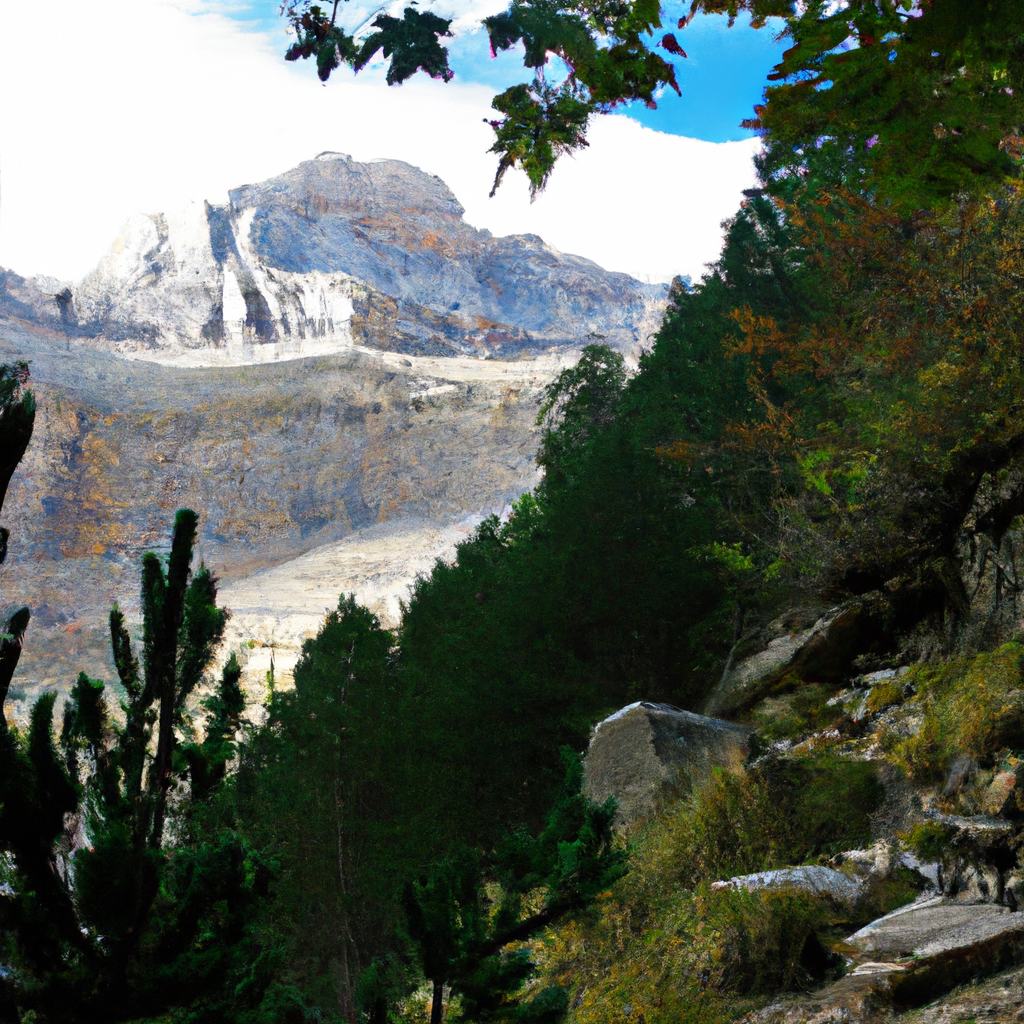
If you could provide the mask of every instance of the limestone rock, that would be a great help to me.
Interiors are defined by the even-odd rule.
[[[159,360],[199,353],[208,361],[234,364],[333,353],[358,344],[422,355],[518,356],[555,347],[578,349],[596,337],[626,352],[637,352],[658,328],[667,297],[666,285],[644,285],[624,274],[607,272],[587,259],[558,252],[534,234],[496,238],[465,223],[457,199],[440,179],[397,160],[358,163],[341,154],[325,153],[273,179],[231,190],[226,207],[197,202],[176,213],[133,216],[95,270],[75,286],[56,288],[0,278],[0,307],[93,340],[96,345]]]
[[[745,889],[749,891],[783,888],[795,889],[815,896],[828,897],[838,903],[851,905],[857,903],[864,893],[866,884],[858,878],[848,876],[833,868],[817,865],[802,866],[758,872],[713,883],[712,888],[721,889],[728,888]]]
[[[932,812],[927,818],[942,825],[947,832],[949,851],[948,863],[940,876],[940,888],[945,895],[961,902],[994,902],[1016,908],[1020,902],[1016,879],[1009,875],[1017,860],[1014,825],[1009,821],[985,815],[945,815]]]
[[[140,556],[165,544],[175,509],[186,506],[200,513],[199,553],[227,588],[263,570],[288,564],[309,551],[324,550],[313,593],[301,598],[310,566],[301,562],[273,576],[279,600],[263,601],[259,582],[233,594],[252,632],[238,639],[294,643],[351,589],[370,601],[408,595],[398,578],[409,565],[408,582],[431,564],[414,552],[439,554],[437,540],[473,515],[496,511],[536,484],[536,400],[559,367],[550,357],[512,362],[359,352],[250,367],[171,368],[92,349],[50,332],[0,319],[0,362],[29,359],[38,406],[33,440],[6,496],[5,519],[14,529],[4,570],[17,598],[34,609],[27,644],[19,666],[17,710],[24,713],[41,690],[70,688],[80,670],[100,678],[113,679],[107,618],[114,599],[132,620],[138,610]],[[349,537],[395,555],[392,531],[405,537],[394,565],[332,552]]]
[[[1020,768],[1015,766],[1015,769],[996,772],[991,782],[983,795],[981,808],[984,814],[1019,817],[1020,809],[1017,797],[1018,772]]]
[[[628,824],[653,812],[665,795],[686,791],[700,784],[715,767],[740,768],[748,752],[747,744],[751,730],[744,726],[708,718],[662,704],[637,702],[622,709],[596,726],[584,762],[584,791],[589,799],[599,803],[614,795],[619,805],[617,820],[620,824]]]
[[[998,985],[1001,994],[1014,999],[988,1001],[993,1010],[996,1002],[1013,1010],[1013,1015],[982,1015],[978,1000],[961,988],[948,1001],[933,1002],[968,981],[1019,962],[1024,954],[1024,915],[988,904],[965,905],[938,897],[923,900],[882,917],[851,936],[846,943],[862,952],[846,976],[817,992],[784,997],[762,1010],[742,1018],[748,1024],[864,1024],[894,1020],[894,1011],[933,1003],[934,1012],[912,1018],[935,1023],[973,1019],[980,1021],[1018,1020],[1019,986],[1009,990],[1005,984]],[[984,982],[978,988],[978,995],[994,995]],[[974,1012],[957,1013],[960,1005],[975,1007]]]
[[[965,904],[943,897],[933,897],[899,909],[869,924],[848,938],[849,944],[867,953],[905,956],[930,957],[970,948],[996,939],[1024,943],[1024,915],[992,904]]]
[[[731,714],[751,706],[767,693],[774,684],[790,673],[818,682],[840,682],[854,656],[863,650],[878,628],[878,601],[871,595],[839,605],[813,617],[791,612],[748,637],[741,645],[740,660],[729,667],[707,699],[703,711],[709,715]]]

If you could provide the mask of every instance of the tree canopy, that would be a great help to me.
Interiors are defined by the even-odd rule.
[[[665,6],[655,0],[634,0],[630,3],[513,0],[506,11],[483,20],[492,54],[520,45],[530,81],[512,86],[494,98],[494,151],[499,159],[494,189],[512,166],[525,170],[534,194],[545,186],[559,157],[584,147],[590,118],[636,100],[656,107],[661,89],[679,90],[671,57],[687,57],[678,33],[700,14],[749,15],[752,26],[778,32],[793,42],[772,74],[755,116],[742,124],[760,132],[768,145],[763,170],[767,187],[783,192],[809,176],[860,188],[903,209],[946,199],[956,191],[999,180],[1014,171],[1024,137],[1024,9],[988,0],[808,0],[692,0],[688,13],[669,26]],[[328,10],[309,0],[290,0],[282,8],[297,36],[285,58],[315,58],[322,81],[343,63],[359,72],[380,52],[389,62],[387,82],[398,85],[420,70],[447,82],[453,77],[444,40],[451,37],[451,20],[408,6],[400,19],[381,13],[358,39],[336,26],[339,0]]]

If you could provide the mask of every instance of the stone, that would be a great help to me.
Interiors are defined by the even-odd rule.
[[[1003,770],[996,773],[982,796],[981,807],[982,812],[987,815],[1016,816],[1020,813],[1017,797],[1017,775],[1016,770]]]
[[[938,896],[918,901],[871,923],[847,939],[847,945],[861,952],[843,978],[815,992],[784,997],[771,1006],[742,1018],[748,1024],[808,1024],[812,1021],[863,1024],[895,1020],[895,1012],[930,1004],[928,1010],[912,1016],[924,1024],[950,1024],[963,1020],[992,1021],[1015,1020],[1021,1001],[1019,971],[977,983],[978,976],[991,975],[1019,963],[1024,955],[1024,915],[986,904],[963,905]]]
[[[712,883],[712,889],[734,888],[755,891],[766,889],[794,889],[816,896],[827,897],[840,904],[854,905],[865,893],[865,883],[858,878],[849,877],[837,869],[819,865],[807,865],[759,872]]]
[[[867,953],[901,956],[933,957],[1002,942],[1024,944],[1024,915],[992,904],[965,904],[938,895],[899,909],[869,924],[849,937],[847,943]]]
[[[942,824],[947,829],[949,854],[940,877],[940,888],[945,895],[956,898],[960,902],[994,902],[1016,908],[1019,901],[1013,887],[1007,888],[1007,877],[1017,862],[1014,824],[1004,819],[983,815],[945,815],[931,812],[927,819]]]
[[[958,754],[950,764],[942,792],[943,797],[948,798],[957,796],[966,790],[974,781],[980,770],[976,760],[967,754]]]
[[[880,601],[877,595],[866,595],[827,610],[805,625],[805,617],[797,613],[789,613],[746,639],[740,646],[741,651],[752,651],[727,669],[707,699],[702,711],[711,716],[735,714],[752,706],[769,692],[776,683],[791,674],[808,681],[841,683],[857,651],[863,649],[879,629],[878,608]]]
[[[613,795],[618,802],[617,824],[627,825],[654,812],[666,796],[684,793],[700,785],[715,768],[740,769],[749,751],[748,742],[751,731],[748,727],[705,717],[662,704],[636,701],[595,726],[584,762],[584,792],[591,801],[602,802]]]

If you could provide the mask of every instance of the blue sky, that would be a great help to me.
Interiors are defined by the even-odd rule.
[[[752,107],[760,100],[768,72],[779,62],[787,43],[776,41],[779,24],[752,30],[748,16],[742,15],[730,29],[726,15],[698,15],[683,31],[676,28],[677,19],[688,10],[689,4],[665,3],[664,26],[656,38],[671,30],[688,56],[684,59],[661,50],[657,51],[675,65],[681,96],[668,89],[653,111],[638,102],[622,109],[625,114],[656,131],[714,142],[738,141],[754,134],[740,127],[741,121],[752,116]],[[426,0],[418,6],[430,9],[443,16],[457,14],[455,38],[449,42],[450,63],[458,82],[487,86],[497,92],[530,77],[514,50],[491,58],[485,33],[477,27],[480,15],[467,0]],[[278,1],[258,0],[231,8],[231,16],[272,35],[283,32]],[[358,0],[347,0],[338,15],[350,32],[373,16],[378,9],[396,13],[408,0],[379,4]],[[504,3],[485,5],[496,10],[503,8]],[[331,0],[321,0],[327,8]]]
[[[495,171],[490,103],[495,93],[530,76],[512,53],[491,61],[480,19],[503,10],[508,0],[420,0],[420,7],[454,19],[451,61],[457,77],[448,85],[419,76],[398,88],[387,87],[382,64],[355,76],[342,68],[323,86],[310,62],[285,63],[288,36],[274,0],[48,0],[46,60],[30,41],[39,35],[36,6],[0,1],[0,94],[14,98],[0,119],[0,164],[4,176],[0,214],[0,266],[75,282],[102,258],[134,213],[174,212],[193,202],[224,203],[229,189],[275,176],[324,151],[345,152],[357,160],[400,159],[442,178],[463,206],[467,222],[498,235],[534,233],[557,248],[641,278],[668,281],[675,273],[697,277],[720,250],[723,220],[731,216],[755,178],[752,160],[758,142],[737,126],[750,113],[781,50],[770,29],[728,28],[724,17],[698,18],[684,30],[674,28],[680,9],[669,10],[666,22],[690,57],[676,61],[683,97],[668,92],[655,112],[640,108],[591,121],[587,149],[560,161],[546,190],[532,202],[525,175],[512,170],[493,199],[489,194]],[[346,0],[340,14],[350,32],[382,10],[397,14],[408,0]]]

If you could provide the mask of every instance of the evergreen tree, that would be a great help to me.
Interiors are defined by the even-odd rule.
[[[424,838],[415,831],[417,791],[403,776],[412,721],[397,693],[391,654],[394,636],[350,596],[327,616],[316,638],[306,642],[294,673],[295,689],[272,691],[266,720],[242,749],[234,794],[242,827],[252,843],[281,864],[274,899],[260,921],[262,941],[285,950],[280,984],[294,987],[316,1012],[334,1019],[355,1020],[361,989],[370,1004],[386,989],[403,988],[402,971],[391,969],[402,946],[394,939],[401,882],[425,855]]]
[[[35,402],[32,392],[26,388],[29,377],[28,365],[23,362],[12,364],[0,364],[0,513],[2,509],[9,483],[29,444],[34,426]],[[0,592],[0,707],[5,700],[22,650],[24,634],[30,618],[30,610],[26,607],[8,606],[4,587]],[[0,567],[6,559],[9,536],[9,530],[0,524]]]
[[[111,643],[123,694],[118,717],[111,712],[104,684],[81,674],[65,706],[59,745],[53,736],[54,693],[44,695],[34,704],[28,736],[5,724],[0,735],[0,840],[9,894],[0,904],[0,938],[5,969],[0,980],[0,1001],[12,1021],[31,1009],[39,1022],[115,1022],[164,1013],[171,1007],[192,1006],[195,1019],[220,1019],[226,1005],[259,1000],[259,990],[237,979],[249,908],[267,879],[235,833],[198,814],[195,803],[208,802],[231,757],[242,704],[237,661],[228,661],[215,694],[206,704],[211,717],[205,740],[182,747],[182,736],[189,731],[187,701],[201,682],[228,615],[216,606],[216,580],[205,566],[190,571],[197,516],[184,509],[177,514],[167,568],[155,553],[144,556],[142,570],[143,654],[141,668],[118,607],[110,615]],[[224,993],[227,976],[234,977],[235,994]]]
[[[536,836],[523,827],[513,831],[485,858],[465,845],[431,864],[425,875],[405,887],[406,926],[417,953],[420,969],[432,987],[431,1024],[442,1024],[444,988],[462,1001],[459,1020],[480,1024],[517,1021],[551,1024],[562,1019],[568,1007],[567,994],[557,986],[532,993],[525,1000],[519,992],[535,970],[528,951],[522,945],[568,914],[582,910],[625,873],[626,852],[614,844],[611,827],[616,808],[613,798],[598,807],[582,795],[582,759],[566,747],[560,754],[566,772],[560,792],[542,830]]]

